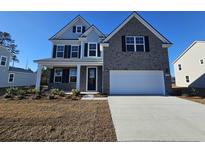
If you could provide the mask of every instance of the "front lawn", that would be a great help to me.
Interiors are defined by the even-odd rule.
[[[45,100],[47,99],[39,100],[32,100],[28,99],[18,100],[8,100],[0,99],[0,141],[116,141],[116,137],[110,113],[109,107],[107,101],[78,101],[63,99]]]

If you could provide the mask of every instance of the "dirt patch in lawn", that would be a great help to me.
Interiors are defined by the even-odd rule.
[[[181,98],[193,101],[198,103],[203,104],[205,105],[205,98],[200,97],[196,96],[179,96],[179,98]]]
[[[22,100],[16,101],[8,100],[4,100],[0,99],[0,141],[116,141],[116,137],[113,125],[109,108],[107,101],[82,101],[60,100]]]

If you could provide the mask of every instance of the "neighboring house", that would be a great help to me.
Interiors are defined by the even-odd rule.
[[[16,86],[14,87],[21,86],[34,86],[36,81],[36,73],[33,72],[33,71],[25,69],[14,67],[9,66],[9,65],[11,58],[11,52],[10,52],[5,48],[1,46],[0,47],[0,87],[11,87]]]
[[[205,88],[205,41],[194,41],[177,59],[173,62],[174,66],[175,78],[176,82],[176,86],[181,87],[188,87]]]
[[[38,63],[36,88],[39,89],[40,83],[41,70],[43,66],[50,68],[50,73],[49,88],[59,88],[70,91],[72,89],[76,88],[83,92],[90,91],[95,91],[110,94],[135,94],[162,95],[169,94],[171,90],[171,80],[168,57],[168,48],[171,44],[170,42],[135,12],[134,12],[126,19],[112,32],[107,37],[97,28],[93,25],[91,25],[84,19],[80,16],[78,16],[53,36],[49,39],[53,45],[52,58],[36,60],[34,62]]]

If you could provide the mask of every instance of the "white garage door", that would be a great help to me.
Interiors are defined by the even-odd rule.
[[[149,95],[163,95],[165,94],[165,90],[164,79],[163,71],[145,71],[125,70],[111,70],[110,73],[110,94],[130,94]]]

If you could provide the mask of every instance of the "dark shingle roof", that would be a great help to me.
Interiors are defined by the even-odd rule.
[[[9,67],[9,71],[21,72],[28,73],[35,73],[33,71],[29,69],[25,69],[16,67]]]

